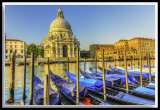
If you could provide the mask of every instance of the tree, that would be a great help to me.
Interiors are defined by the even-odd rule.
[[[36,45],[32,43],[32,44],[29,45],[27,52],[27,54],[31,55],[31,52],[33,52],[37,58],[38,54],[38,50]]]
[[[38,48],[38,55],[42,55],[40,56],[44,57],[44,49],[42,48]]]

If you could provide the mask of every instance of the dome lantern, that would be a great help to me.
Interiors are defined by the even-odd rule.
[[[62,9],[61,11],[61,6],[59,6],[59,9],[57,13],[57,18],[64,18],[63,13]]]

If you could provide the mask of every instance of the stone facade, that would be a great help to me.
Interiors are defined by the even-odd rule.
[[[23,59],[25,54],[26,56],[27,54],[27,48],[28,48],[27,44],[23,41],[15,39],[6,39],[5,52],[5,61],[10,61],[10,57],[12,52],[15,52],[16,56],[16,58],[21,59]]]
[[[102,58],[102,49],[104,49],[104,58],[111,59],[115,59],[113,58],[119,59],[123,59],[124,57],[124,50],[126,50],[127,57],[129,60],[132,56],[133,59],[137,59],[139,58],[139,54],[141,51],[142,55],[142,58],[146,58],[148,53],[149,53],[151,58],[155,58],[155,41],[154,39],[150,39],[146,38],[135,37],[135,38],[128,40],[120,40],[113,45],[109,45],[99,44],[90,45],[90,48],[91,58],[95,58],[95,57],[97,53],[97,58],[100,59]]]
[[[44,57],[55,58],[63,58],[67,57],[74,58],[76,57],[76,47],[79,46],[80,46],[80,44],[75,35],[73,37],[73,32],[72,32],[70,24],[64,19],[64,16],[62,11],[60,7],[57,13],[57,18],[53,20],[50,26],[49,32],[44,39],[44,43],[41,42],[41,46],[42,44],[44,48]]]

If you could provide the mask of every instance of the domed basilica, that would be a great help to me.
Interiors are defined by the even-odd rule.
[[[57,58],[63,58],[67,57],[74,58],[76,57],[76,47],[79,46],[80,46],[80,44],[76,37],[74,36],[73,38],[73,34],[70,24],[64,19],[63,10],[62,12],[61,7],[59,7],[59,10],[58,10],[56,19],[53,20],[50,26],[49,32],[44,39],[44,45],[43,43],[44,49],[44,57]]]

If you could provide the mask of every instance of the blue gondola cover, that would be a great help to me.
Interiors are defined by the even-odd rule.
[[[135,77],[140,76],[140,72],[138,71],[128,71],[126,72],[130,75],[137,76]],[[142,72],[143,78],[149,78],[149,73],[147,72]],[[120,69],[116,69],[116,72],[119,72],[125,74],[125,71]],[[115,71],[115,68],[113,67],[108,67],[112,70]],[[152,77],[152,74],[151,75]]]
[[[112,86],[117,87],[118,86],[119,87],[122,83],[122,82],[121,78],[115,77],[109,77],[105,75],[106,86]],[[89,73],[85,72],[85,77],[90,79],[94,79],[103,80],[103,77],[99,76],[96,76]],[[84,72],[81,70],[80,69],[80,73],[84,76]]]
[[[126,78],[124,74],[117,74],[117,72],[110,72],[110,73],[105,75],[106,78],[120,78],[122,82],[126,83],[124,82],[126,82]],[[135,77],[131,76],[133,75],[128,75],[128,83],[137,83],[138,82]],[[97,72],[97,76],[103,76],[103,73],[99,72],[98,70]],[[94,74],[96,74],[96,70],[92,70],[90,71]]]
[[[33,82],[34,86],[33,93],[33,98],[35,99],[35,103],[38,105],[43,105],[44,93],[44,84],[39,78],[34,75],[34,84]],[[56,92],[52,89],[50,87],[49,94],[49,98],[50,102],[49,100],[50,104],[48,105],[58,105],[60,101],[60,94]]]
[[[155,95],[155,89],[152,89],[144,87],[139,87],[133,90],[134,91],[140,92],[143,93],[153,95]]]
[[[71,99],[75,100],[76,98],[76,84],[67,82],[67,81],[63,79],[57,75],[54,74],[50,72],[52,82],[56,85],[56,87],[60,89],[61,92],[64,92],[62,93]],[[84,98],[88,93],[88,90],[86,86],[80,85],[79,88],[79,98],[80,100]]]
[[[87,86],[88,90],[99,91],[101,91],[103,88],[103,81],[99,80],[91,79],[86,79],[84,80],[83,78],[79,78],[79,85],[82,85]],[[70,80],[76,84],[77,83],[76,80],[76,75],[75,75],[71,73],[69,73],[69,76]],[[68,76],[68,71],[66,71],[66,75]]]

